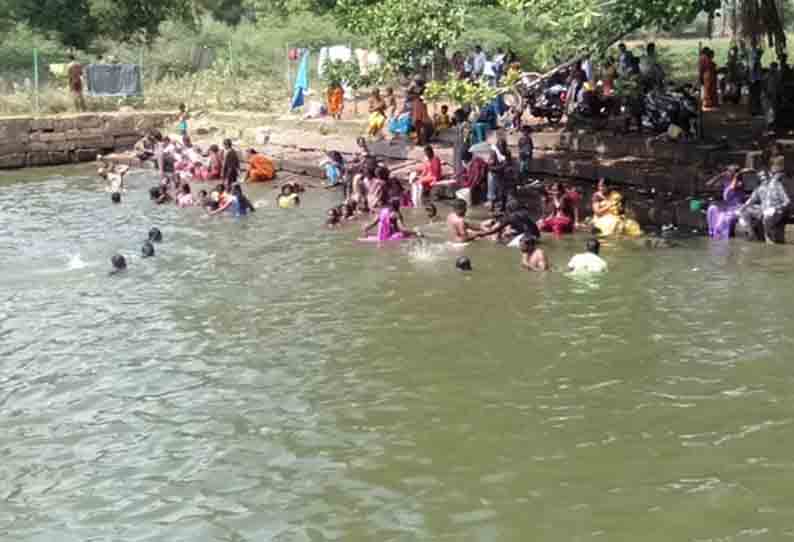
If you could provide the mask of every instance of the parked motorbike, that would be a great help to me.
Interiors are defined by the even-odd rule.
[[[697,101],[688,87],[679,87],[670,91],[652,91],[644,95],[643,102],[642,123],[643,127],[658,133],[667,131],[671,123],[681,127],[686,134],[693,134],[697,132],[698,110]]]
[[[523,110],[528,110],[533,117],[546,119],[549,124],[555,125],[560,122],[565,113],[565,107],[567,88],[563,83],[565,79],[565,74],[561,73],[552,78],[542,82],[537,81],[541,74],[526,73],[517,85],[514,94],[507,99],[512,102],[508,104]]]

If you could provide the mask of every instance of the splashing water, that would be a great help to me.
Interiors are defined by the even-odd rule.
[[[411,243],[407,248],[407,255],[413,260],[419,262],[427,263],[439,261],[443,256],[446,251],[446,247],[444,244],[430,243],[428,241],[420,239]]]
[[[87,265],[81,258],[79,254],[74,254],[76,255],[71,256],[67,264],[67,269],[71,270],[84,269]]]

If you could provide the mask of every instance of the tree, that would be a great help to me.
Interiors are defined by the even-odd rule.
[[[196,10],[200,13],[210,13],[212,17],[218,21],[234,26],[238,25],[242,20],[247,9],[244,0],[195,0]]]
[[[435,50],[442,50],[450,46],[463,32],[466,12],[469,6],[466,2],[451,0],[339,0],[334,11],[342,26],[351,32],[365,37],[373,49],[377,50],[387,63],[398,66],[408,65],[419,56]]]
[[[193,21],[191,0],[0,0],[7,3],[6,17],[14,21],[27,23],[30,27],[56,38],[68,47],[85,48],[95,39],[100,36],[108,36],[124,41],[140,38],[150,41],[157,36],[160,24],[166,20],[173,19],[189,22]]]

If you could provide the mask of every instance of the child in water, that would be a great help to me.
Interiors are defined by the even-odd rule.
[[[329,229],[334,229],[339,226],[342,215],[339,207],[333,207],[327,211],[327,215],[326,226]]]
[[[546,259],[544,251],[537,247],[537,242],[535,238],[531,236],[526,236],[521,241],[520,246],[520,250],[522,254],[521,266],[528,271],[548,271],[550,267]]]
[[[282,187],[281,194],[277,197],[276,202],[278,207],[284,209],[293,208],[300,205],[300,197],[295,193],[292,185],[288,184]]]
[[[390,201],[388,206],[384,206],[380,211],[377,218],[363,228],[363,234],[365,238],[369,231],[376,226],[378,226],[378,241],[387,241],[400,240],[414,236],[421,237],[421,232],[409,229],[405,226],[402,215],[400,211],[400,199],[394,199]]]
[[[425,206],[425,211],[427,215],[429,225],[438,222],[438,214],[436,206],[432,203],[430,203]]]
[[[326,187],[330,188],[336,186],[342,182],[344,177],[344,160],[341,154],[337,151],[328,151],[325,159],[320,162],[320,166],[325,168],[326,183]]]
[[[467,205],[465,201],[457,198],[452,205],[453,211],[448,214],[447,223],[449,234],[449,241],[455,243],[467,243],[477,239],[479,236],[478,232],[481,228],[466,222],[465,218],[467,211]]]

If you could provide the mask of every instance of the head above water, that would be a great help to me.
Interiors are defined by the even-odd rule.
[[[191,194],[191,188],[189,183],[184,183],[182,186],[182,193],[185,194]]]
[[[145,241],[142,246],[141,253],[143,258],[154,257],[155,253],[154,245],[149,241]]]
[[[282,186],[281,191],[281,195],[286,196],[292,195],[293,193],[293,188],[291,184],[287,184]]]
[[[467,209],[467,204],[465,200],[459,199],[455,199],[452,205],[453,210],[457,216],[462,217],[466,215]]]
[[[114,271],[121,271],[126,270],[127,266],[126,259],[121,254],[115,254],[111,259],[111,263],[113,267]]]
[[[593,238],[586,241],[586,251],[593,254],[598,255],[600,252],[600,243],[597,239]]]
[[[160,197],[161,193],[161,190],[159,186],[155,186],[155,187],[150,188],[149,192],[151,201],[152,200],[156,200]]]
[[[149,232],[148,237],[149,241],[156,243],[162,242],[163,237],[161,231],[156,227],[152,227]]]
[[[111,199],[112,203],[117,204],[121,203],[121,194],[118,192],[113,192],[111,195]]]
[[[425,210],[428,217],[429,218],[431,219],[436,217],[438,213],[436,206],[432,203],[430,203],[425,206]]]
[[[537,239],[533,236],[525,235],[522,239],[520,243],[520,252],[527,254],[532,254],[536,250],[537,244]]]
[[[462,271],[467,272],[472,271],[472,266],[470,258],[465,256],[461,256],[457,258],[455,265],[456,269]]]

